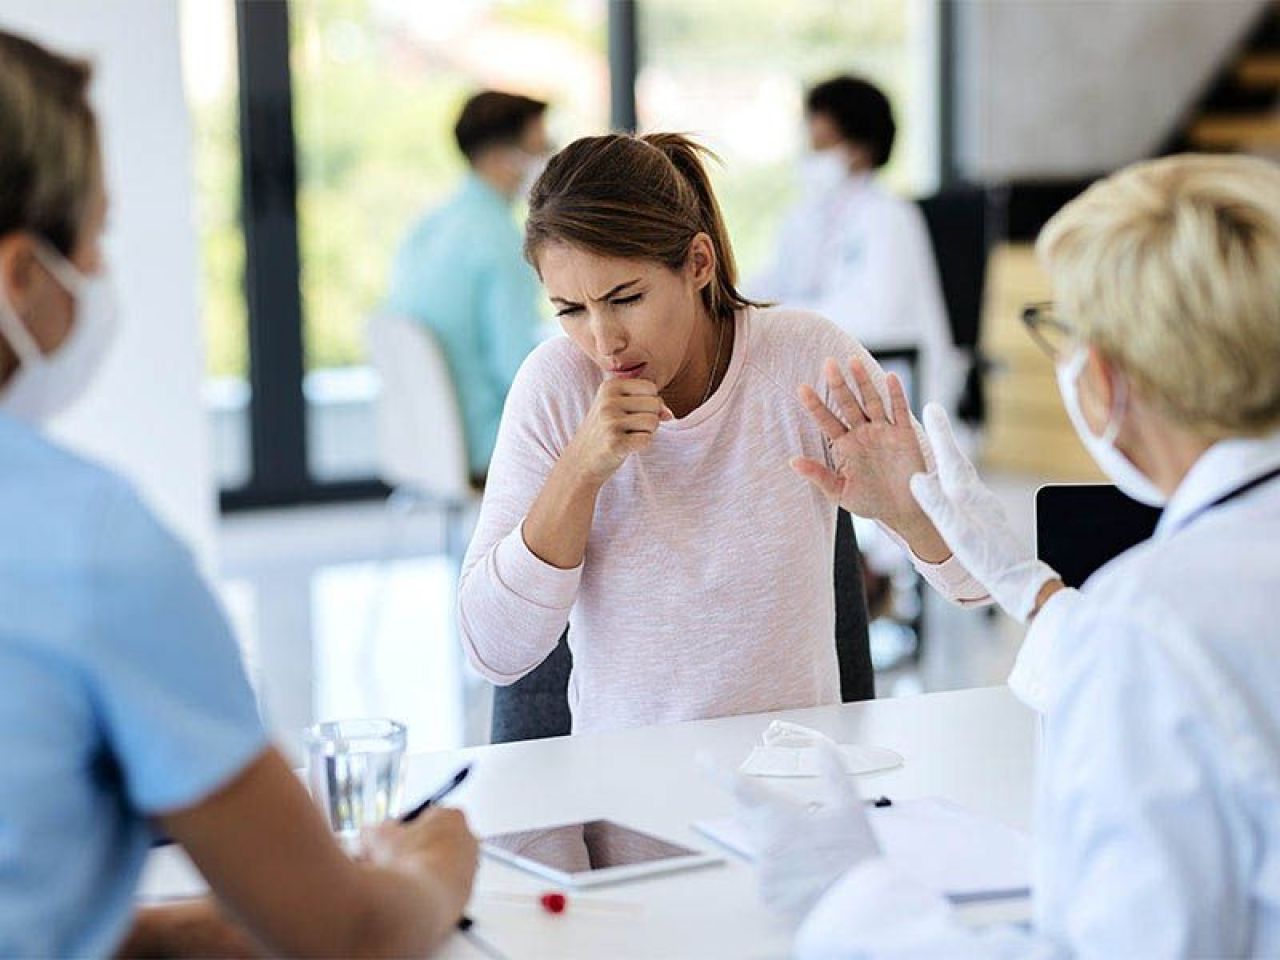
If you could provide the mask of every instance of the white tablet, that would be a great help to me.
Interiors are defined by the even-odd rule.
[[[723,862],[723,857],[686,847],[607,820],[595,820],[490,836],[483,841],[482,848],[489,855],[542,876],[562,885],[576,888],[599,885]]]

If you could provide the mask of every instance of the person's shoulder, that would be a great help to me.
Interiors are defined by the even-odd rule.
[[[603,377],[602,373],[566,335],[556,334],[539,343],[524,361],[520,372],[528,378],[570,383],[598,383]]]
[[[1051,712],[1069,722],[1087,723],[1090,715],[1109,719],[1141,717],[1164,724],[1170,735],[1196,728],[1194,742],[1218,744],[1211,750],[1212,764],[1224,763],[1245,779],[1264,777],[1280,787],[1280,764],[1259,732],[1254,716],[1238,709],[1241,702],[1264,702],[1275,686],[1277,674],[1269,660],[1258,658],[1258,639],[1267,629],[1260,617],[1223,615],[1220,598],[1236,587],[1234,569],[1212,572],[1208,564],[1185,566],[1168,542],[1149,541],[1123,555],[1091,578],[1061,626],[1053,648],[1051,671],[1057,690]],[[1235,602],[1249,605],[1248,588]]]
[[[590,408],[604,374],[565,336],[556,336],[541,343],[526,357],[516,374],[504,403],[495,462],[512,439],[518,437],[521,443],[531,441],[543,445],[557,446],[566,442]]]
[[[1149,662],[1156,658],[1170,665],[1185,666],[1193,660],[1206,663],[1213,658],[1204,651],[1219,646],[1223,655],[1234,641],[1229,626],[1221,619],[1215,598],[1227,595],[1240,586],[1238,572],[1221,565],[1221,544],[1214,544],[1211,538],[1196,537],[1194,529],[1175,539],[1150,539],[1125,551],[1096,572],[1082,588],[1080,601],[1072,612],[1069,623],[1080,642],[1062,646],[1073,649],[1075,658],[1089,663],[1110,660]]]
[[[508,408],[517,403],[529,403],[541,408],[549,408],[565,403],[579,405],[583,397],[589,403],[603,379],[603,373],[566,335],[555,335],[539,344],[525,359],[517,372],[508,401]]]
[[[752,309],[749,316],[751,331],[751,355],[757,367],[784,375],[791,383],[812,382],[820,376],[822,364],[828,356],[843,361],[863,351],[855,339],[822,314],[811,310],[775,306]]]
[[[876,222],[896,228],[898,235],[906,233],[916,236],[927,236],[927,226],[922,209],[916,200],[900,195],[875,179],[866,186],[866,201],[868,206],[874,213]]]
[[[0,522],[25,551],[34,551],[65,574],[93,578],[110,570],[120,574],[165,568],[181,553],[182,547],[150,510],[132,482],[113,470],[56,444],[31,428],[0,417],[0,461],[6,465],[0,480]]]
[[[509,242],[512,236],[519,237],[519,232],[509,211],[497,204],[481,201],[478,195],[479,188],[468,180],[421,215],[410,230],[406,243],[407,247],[436,250],[456,256],[463,253],[481,258],[490,252],[494,239],[499,236]]]
[[[127,494],[132,489],[127,480],[111,469],[52,441],[40,429],[9,417],[0,416],[0,463],[4,464],[0,488],[6,491],[4,498],[7,505],[38,513],[48,511],[52,519],[59,517],[69,518],[85,511],[92,511]]]

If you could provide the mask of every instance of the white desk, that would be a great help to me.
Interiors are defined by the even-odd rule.
[[[454,771],[463,757],[476,761],[472,775],[450,800],[466,809],[473,829],[481,835],[603,816],[706,850],[716,847],[689,826],[692,820],[731,813],[732,799],[700,771],[694,758],[702,750],[726,765],[737,766],[773,717],[780,716],[823,730],[838,740],[888,746],[905,756],[904,767],[857,779],[863,791],[902,799],[939,795],[1018,827],[1030,827],[1037,720],[1004,686],[763,715],[751,715],[615,733],[493,746],[411,757],[407,768],[406,803],[427,793]],[[729,854],[724,865],[572,894],[567,912],[555,917],[538,908],[535,896],[552,885],[524,872],[483,856],[470,912],[477,932],[508,958],[728,957],[755,958],[786,956],[791,932],[767,912],[757,898],[754,870]],[[144,888],[153,894],[181,886],[179,870],[172,859],[153,863]],[[446,958],[484,956],[459,936],[442,953]],[[792,787],[803,790],[813,782],[793,780]],[[607,901],[608,907],[588,908],[590,900]],[[503,894],[531,894],[529,902]]]

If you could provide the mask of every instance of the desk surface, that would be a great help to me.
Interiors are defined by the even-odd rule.
[[[413,756],[407,766],[406,803],[426,794],[470,757],[476,768],[451,800],[466,809],[474,831],[482,835],[603,816],[704,850],[716,847],[691,828],[691,821],[730,814],[732,799],[702,772],[695,758],[701,751],[728,767],[741,763],[770,720],[780,716],[824,731],[838,741],[890,747],[906,758],[900,769],[857,778],[863,792],[903,799],[939,795],[1017,827],[1030,828],[1037,718],[1003,686],[762,715],[750,715],[667,726]],[[791,931],[759,904],[752,867],[729,854],[721,865],[571,894],[567,913],[554,917],[538,909],[536,895],[552,886],[546,881],[483,856],[470,911],[479,933],[505,957],[778,957],[787,955]],[[156,855],[144,879],[144,894],[173,893],[190,884],[174,854]],[[471,944],[456,936],[443,953],[445,957],[482,957]],[[787,788],[804,791],[813,781],[788,781]]]

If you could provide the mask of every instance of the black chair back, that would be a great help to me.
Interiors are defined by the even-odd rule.
[[[500,743],[568,735],[571,730],[571,718],[567,700],[567,690],[572,661],[567,626],[555,649],[538,667],[512,685],[494,688],[491,743]],[[867,608],[860,553],[850,515],[842,510],[838,512],[834,547],[835,635],[842,701],[847,702],[874,698],[874,675],[870,654]]]
[[[490,742],[501,743],[570,735],[571,730],[571,715],[566,695],[573,658],[568,645],[568,627],[566,627],[552,653],[532,671],[511,685],[495,687]]]
[[[840,677],[841,701],[848,702],[875,699],[874,671],[870,652],[868,610],[861,557],[851,517],[845,510],[838,510],[834,552],[835,640]]]
[[[995,201],[984,186],[958,185],[944,190],[919,202],[930,236],[954,343],[970,357],[970,364],[956,413],[968,423],[981,424],[985,418],[985,399],[982,386],[982,363],[978,350],[987,258],[1000,217]]]

